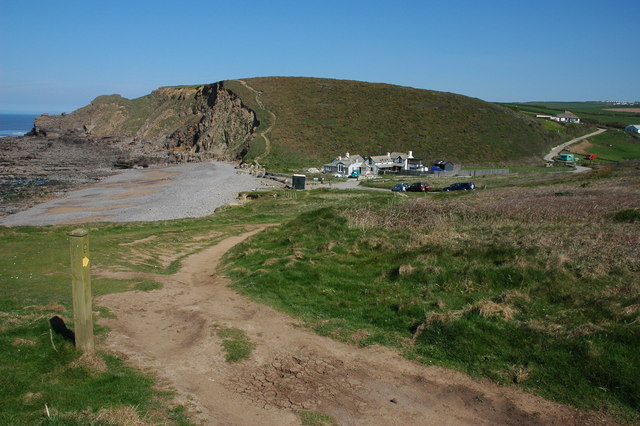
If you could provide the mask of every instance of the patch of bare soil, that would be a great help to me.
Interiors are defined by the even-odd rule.
[[[568,148],[570,152],[572,152],[580,154],[586,154],[590,153],[590,150],[593,146],[594,145],[587,140],[585,140],[581,142],[573,145]]]
[[[101,319],[112,330],[104,344],[108,350],[125,355],[133,366],[152,372],[175,388],[181,402],[192,407],[195,420],[207,424],[240,425],[288,425],[301,424],[294,410],[309,410],[330,415],[341,425],[526,424],[593,424],[612,423],[607,418],[565,406],[525,393],[515,387],[501,387],[487,380],[477,381],[462,373],[438,367],[426,367],[405,359],[391,349],[375,346],[362,349],[320,336],[302,326],[299,321],[266,306],[254,303],[230,289],[228,279],[216,272],[221,257],[227,250],[264,229],[260,228],[225,240],[218,244],[186,258],[180,271],[172,276],[143,276],[163,282],[163,288],[149,292],[134,291],[103,296],[97,299],[98,304],[110,308],[118,319]],[[242,329],[256,346],[249,360],[228,364],[215,328],[221,326]],[[119,278],[136,278],[138,274],[118,272]]]
[[[605,109],[606,111],[623,112],[639,113],[640,112],[640,108],[608,108],[610,109]]]

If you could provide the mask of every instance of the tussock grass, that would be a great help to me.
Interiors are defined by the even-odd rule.
[[[227,362],[237,362],[249,358],[253,349],[254,345],[249,339],[244,331],[236,328],[230,328],[219,326],[213,326],[217,335],[222,341],[222,345],[226,354],[225,358]]]
[[[637,419],[640,411],[640,379],[636,366],[640,364],[640,279],[640,231],[635,223],[615,221],[612,216],[617,210],[640,207],[637,175],[616,169],[605,173],[542,182],[522,187],[502,187],[453,197],[441,196],[398,201],[394,196],[383,202],[320,209],[304,213],[279,228],[259,236],[227,258],[231,276],[235,278],[240,291],[306,320],[319,333],[361,345],[382,344],[397,347],[411,358],[455,368],[502,383],[521,386],[539,394],[577,406],[616,413],[626,420]],[[260,249],[274,259],[292,255],[293,247],[306,255],[285,269],[278,263],[264,266],[265,256],[257,254]],[[240,267],[261,273],[247,276],[232,271]],[[242,256],[251,247],[257,255]]]

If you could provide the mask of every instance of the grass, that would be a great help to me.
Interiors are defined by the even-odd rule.
[[[626,209],[624,210],[620,210],[614,213],[613,218],[615,221],[622,222],[629,222],[631,223],[640,222],[640,210],[636,209]]]
[[[222,345],[226,355],[224,359],[228,362],[237,362],[249,358],[254,347],[254,344],[249,339],[244,331],[236,328],[227,328],[217,326],[215,329],[217,335],[222,341]]]
[[[589,142],[593,145],[589,148],[589,152],[597,155],[599,160],[612,162],[625,161],[640,159],[640,139],[632,136],[624,131],[618,130],[608,130],[608,131],[594,137],[589,138]]]
[[[300,410],[295,412],[299,416],[302,426],[336,426],[339,424],[331,416],[324,414],[306,410]]]
[[[640,113],[615,110],[621,108],[629,108],[630,106],[618,106],[611,102],[529,102],[527,103],[513,103],[503,104],[505,106],[534,116],[538,114],[554,115],[569,110],[578,116],[583,120],[595,125],[603,126],[622,127],[629,124],[635,124],[640,121]],[[637,104],[630,107],[639,108]]]
[[[161,421],[168,416],[161,406],[169,407],[168,394],[153,389],[153,378],[124,366],[124,362],[111,354],[101,353],[91,357],[80,357],[73,346],[54,334],[50,342],[48,318],[55,314],[60,315],[69,314],[63,306],[52,303],[48,305],[37,305],[16,310],[2,310],[0,321],[0,379],[3,395],[0,399],[0,424],[33,424],[40,423],[65,424],[87,424],[93,422],[103,409],[122,409],[128,407],[138,407],[134,411],[136,418],[151,421]],[[43,417],[45,403],[50,411],[51,419]]]
[[[639,420],[640,311],[639,262],[640,233],[634,220],[640,204],[640,182],[633,166],[602,176],[597,173],[580,177],[565,177],[523,187],[508,186],[469,193],[462,197],[387,198],[387,203],[367,203],[349,208],[327,207],[303,213],[278,229],[271,229],[237,248],[227,257],[228,272],[236,281],[237,290],[302,319],[319,333],[360,345],[381,344],[391,346],[421,362],[454,368],[507,385],[513,384],[549,398],[582,408],[608,411],[627,421]],[[613,219],[617,213],[625,220]]]
[[[128,410],[134,412],[139,421],[154,423],[185,424],[188,420],[182,409],[171,402],[171,394],[157,390],[153,378],[125,366],[122,360],[111,354],[100,352],[89,362],[85,362],[70,344],[56,335],[50,340],[48,319],[54,315],[63,316],[73,329],[69,263],[69,246],[67,234],[72,227],[30,227],[0,228],[0,251],[12,254],[0,257],[0,348],[0,385],[4,391],[0,400],[0,424],[30,424],[43,422],[54,424],[105,424],[104,419],[115,410]],[[178,250],[194,252],[244,228],[217,224],[206,218],[193,220],[150,223],[89,225],[92,268],[95,273],[102,269],[116,269],[166,274],[176,270],[180,260],[174,253]],[[148,291],[160,287],[159,283],[149,279],[127,280],[104,279],[97,272],[92,279],[93,295],[132,290]],[[108,310],[94,305],[98,318],[112,316]],[[104,338],[105,327],[95,326],[98,341]],[[45,402],[50,410],[51,418],[42,418]]]

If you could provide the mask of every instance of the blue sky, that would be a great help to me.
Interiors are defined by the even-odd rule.
[[[379,82],[457,93],[492,101],[577,100],[640,100],[640,0],[620,0],[567,2],[542,0],[354,1],[341,0],[246,1],[66,1],[0,0],[0,112],[67,113],[85,105],[98,95],[117,93],[129,98],[140,97],[161,86],[217,82],[221,80],[262,76],[307,76]]]

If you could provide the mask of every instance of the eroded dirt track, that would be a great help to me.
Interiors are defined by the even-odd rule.
[[[156,279],[164,284],[162,289],[149,292],[130,292],[101,296],[96,302],[111,309],[118,318],[102,320],[112,330],[105,344],[109,350],[125,355],[134,366],[152,372],[169,383],[179,393],[179,401],[191,405],[196,413],[194,420],[207,424],[240,425],[286,425],[301,424],[295,410],[308,410],[331,415],[341,425],[578,424],[601,424],[607,420],[521,392],[515,387],[500,387],[488,381],[478,382],[461,373],[437,367],[427,367],[405,360],[391,350],[376,346],[361,349],[320,336],[301,326],[300,322],[270,308],[250,301],[227,287],[228,280],[216,272],[220,258],[230,248],[265,228],[257,228],[244,234],[226,239],[217,245],[186,258],[180,271],[172,276],[154,276],[139,274],[100,272],[105,276],[124,278],[144,277]],[[232,327],[242,329],[256,345],[250,359],[235,363],[226,363],[220,340],[214,332],[214,327]]]

